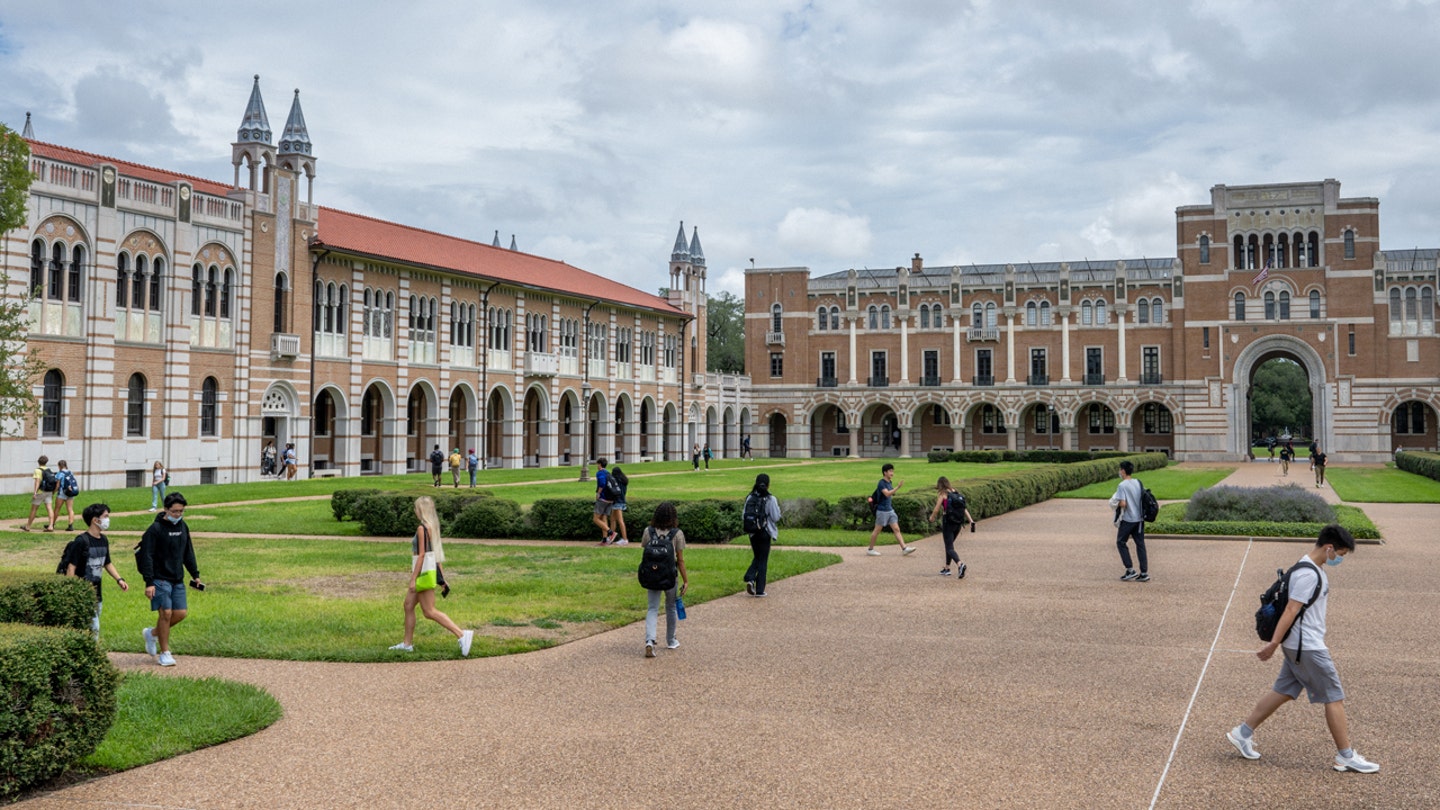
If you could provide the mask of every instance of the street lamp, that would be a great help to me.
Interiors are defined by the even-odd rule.
[[[590,402],[592,390],[587,378],[582,385],[582,466],[579,481],[583,482],[589,480],[588,465],[590,430]]]

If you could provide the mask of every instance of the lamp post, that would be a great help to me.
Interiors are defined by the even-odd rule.
[[[582,385],[582,466],[579,481],[583,482],[589,480],[588,465],[590,430],[590,423],[589,416],[592,390],[587,378]]]

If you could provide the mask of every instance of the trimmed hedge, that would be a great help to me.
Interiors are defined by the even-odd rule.
[[[1192,495],[1184,519],[1191,522],[1234,521],[1280,523],[1316,523],[1324,525],[1336,520],[1334,509],[1320,495],[1293,484],[1272,486],[1258,489],[1228,486],[1216,486],[1200,490]]]
[[[7,797],[56,777],[75,761],[91,754],[104,738],[114,720],[119,674],[87,631],[11,623],[0,625],[0,694],[5,695],[0,707],[0,797]],[[82,582],[91,592],[93,612],[93,588]]]
[[[33,574],[28,573],[9,577],[0,584],[0,623],[11,622],[40,626],[71,628],[88,632],[95,612],[96,594],[92,584],[78,577],[66,577],[49,574]]]
[[[1395,453],[1395,463],[1399,469],[1440,481],[1440,454],[1424,451],[1406,451]]]
[[[1235,521],[1187,521],[1185,517],[1186,503],[1176,503],[1162,506],[1157,520],[1146,527],[1147,534],[1204,535],[1221,535],[1247,537],[1317,537],[1326,523],[1313,522]],[[1356,539],[1381,539],[1378,529],[1359,508],[1336,504],[1334,521],[1349,530]]]

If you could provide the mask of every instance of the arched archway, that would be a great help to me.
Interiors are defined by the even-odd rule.
[[[810,415],[810,440],[812,457],[841,457],[848,456],[850,452],[850,430],[844,410],[835,404],[826,403],[818,406]]]
[[[934,449],[947,448],[953,450],[955,440],[951,412],[944,403],[936,401],[929,401],[918,404],[911,416],[911,455],[922,456]]]
[[[653,400],[647,396],[641,400],[639,411],[639,458],[643,460],[654,458],[654,447],[652,443],[652,428],[654,420],[654,407]]]
[[[988,402],[976,403],[967,413],[965,421],[968,449],[981,450],[1008,449],[1007,429],[1003,411],[996,405]]]
[[[662,460],[669,460],[682,457],[684,453],[680,452],[680,426],[678,420],[678,412],[674,403],[666,403],[663,412],[663,439]]]
[[[614,410],[613,431],[613,462],[617,463],[632,460],[634,449],[633,432],[630,428],[630,424],[633,418],[633,406],[628,395],[623,393],[617,397]]]
[[[526,390],[523,404],[522,447],[522,466],[541,466],[545,450],[545,431],[550,422],[548,403],[544,391],[538,386],[532,386]]]
[[[787,456],[787,445],[788,421],[783,413],[776,412],[769,418],[769,455],[773,458],[782,458]]]
[[[899,415],[889,404],[876,404],[869,407],[861,416],[860,456],[867,457],[898,456],[900,452]]]
[[[507,450],[513,436],[510,427],[513,421],[513,403],[508,390],[503,387],[494,388],[487,399],[485,415],[485,447],[484,456],[487,468],[504,468],[508,462],[513,460]]]
[[[1268,335],[1257,340],[1242,350],[1236,358],[1232,371],[1232,409],[1229,414],[1230,430],[1228,449],[1238,457],[1244,457],[1250,447],[1254,432],[1251,397],[1255,374],[1265,362],[1276,359],[1285,359],[1295,362],[1305,371],[1311,396],[1311,432],[1322,448],[1331,447],[1331,436],[1324,361],[1318,352],[1302,339],[1288,335]]]
[[[312,411],[312,433],[313,437],[311,451],[314,469],[319,470],[338,469],[346,460],[346,420],[344,416],[348,411],[338,390],[326,385],[317,395]]]
[[[390,432],[391,412],[389,390],[380,383],[373,383],[365,389],[361,400],[360,423],[360,471],[362,475],[383,473],[388,460],[386,440]]]
[[[428,457],[432,450],[432,445],[440,443],[442,437],[432,434],[431,421],[434,417],[438,404],[429,387],[422,383],[417,383],[412,388],[407,399],[406,416],[407,454],[409,471],[425,471],[429,469]]]
[[[460,385],[453,390],[450,398],[448,410],[448,445],[445,450],[459,448],[462,454],[466,454],[474,445],[475,433],[473,423],[476,405],[473,391],[467,385]]]
[[[1060,449],[1063,441],[1060,432],[1060,414],[1050,403],[1042,401],[1029,404],[1021,414],[1018,439],[1019,449],[1030,450],[1051,450]]]
[[[1390,413],[1390,435],[1392,451],[1409,450],[1440,450],[1440,440],[1437,440],[1437,411],[1430,404],[1417,400],[1407,400],[1398,404]]]

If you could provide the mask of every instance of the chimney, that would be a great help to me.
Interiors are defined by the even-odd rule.
[[[917,251],[912,260],[912,273],[918,274],[922,272],[923,266],[923,261],[919,253]]]

